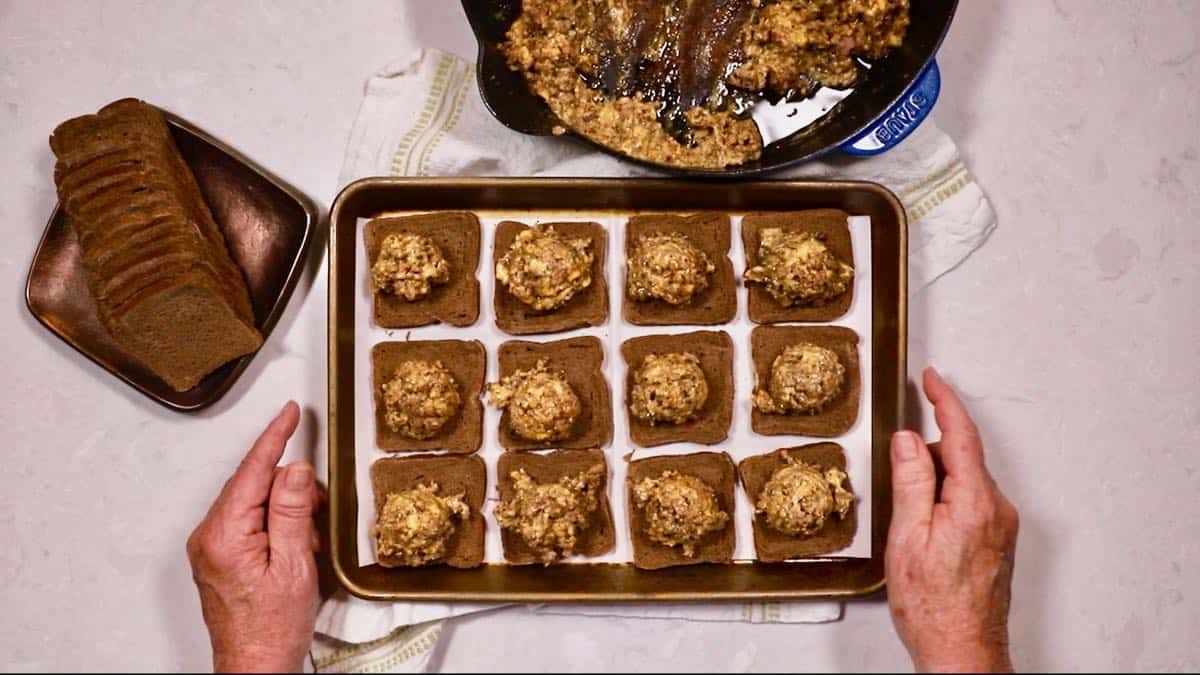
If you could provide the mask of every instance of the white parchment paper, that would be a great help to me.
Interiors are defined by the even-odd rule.
[[[372,299],[363,233],[366,219],[359,219],[356,241],[358,279],[354,315],[357,346],[354,363],[356,435],[356,482],[358,493],[357,539],[360,565],[376,563],[374,544],[370,531],[376,517],[369,468],[374,461],[392,455],[376,448],[370,352],[375,344],[389,340],[478,339],[487,351],[487,382],[498,380],[497,348],[505,341],[516,339],[544,342],[584,335],[598,336],[605,345],[604,369],[612,395],[614,432],[612,444],[605,450],[609,469],[608,491],[617,533],[616,547],[607,555],[591,558],[575,557],[566,562],[632,562],[626,507],[626,456],[632,452],[632,459],[709,450],[729,452],[735,464],[746,457],[813,442],[832,440],[845,447],[848,476],[858,499],[858,528],[852,544],[835,557],[871,557],[871,496],[872,361],[870,217],[853,216],[849,220],[856,272],[852,306],[846,315],[834,322],[858,332],[862,397],[858,420],[846,434],[830,440],[798,436],[759,436],[750,431],[750,398],[756,381],[750,351],[750,334],[755,326],[747,317],[747,289],[739,283],[737,315],[731,323],[721,326],[634,326],[621,320],[624,295],[624,224],[633,211],[477,211],[482,227],[480,265],[481,303],[479,320],[473,327],[461,328],[439,325],[410,329],[387,330],[373,324],[371,307]],[[608,232],[607,272],[610,310],[607,324],[551,335],[513,337],[499,331],[493,321],[492,295],[495,282],[491,263],[495,224],[509,219],[531,224],[567,220],[598,221]],[[629,440],[624,395],[626,368],[618,351],[623,340],[643,335],[684,333],[699,330],[724,330],[734,343],[734,407],[729,439],[712,447],[691,443],[670,444],[649,449],[638,448]],[[487,464],[485,563],[504,563],[499,531],[493,512],[496,501],[496,463],[503,450],[497,441],[500,411],[485,404],[482,447],[478,454]],[[754,560],[751,503],[739,483],[735,491],[736,560]],[[745,264],[740,237],[740,214],[732,214],[730,255],[736,279],[740,281]],[[407,212],[391,212],[385,215],[411,215]]]

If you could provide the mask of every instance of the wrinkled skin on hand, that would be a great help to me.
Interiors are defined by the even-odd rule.
[[[313,517],[323,501],[315,480],[313,467],[306,462],[296,462],[281,468],[275,467],[299,421],[299,407],[290,401],[260,436],[188,540],[187,550],[213,649],[213,667],[217,672],[301,671],[312,637],[318,601],[318,579],[314,552],[320,545]]]
[[[889,604],[896,629],[919,671],[1011,671],[1007,627],[1018,520],[1017,510],[1000,491],[986,468],[980,434],[955,392],[930,368],[924,372],[925,395],[934,406],[936,422],[942,434],[940,443],[927,446],[913,431],[897,431],[892,440],[893,513],[885,559]],[[945,471],[940,487],[935,463]]]

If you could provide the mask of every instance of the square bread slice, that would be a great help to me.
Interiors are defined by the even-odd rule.
[[[372,387],[375,415],[376,443],[380,449],[390,452],[406,452],[440,450],[458,454],[474,453],[481,447],[483,416],[482,403],[480,399],[486,375],[486,351],[480,341],[446,340],[384,342],[376,344],[372,350]],[[408,438],[390,429],[386,423],[386,409],[383,398],[383,387],[401,363],[412,360],[440,361],[451,374],[458,386],[462,404],[459,413],[431,438],[421,440]]]
[[[770,528],[759,514],[754,514],[753,529],[757,558],[762,562],[780,562],[792,559],[835,553],[851,546],[857,527],[857,498],[846,518],[830,516],[821,530],[808,537],[791,536]],[[766,484],[777,470],[786,466],[785,455],[819,467],[823,471],[834,467],[846,471],[846,458],[842,446],[830,441],[781,449],[772,452],[743,459],[738,466],[739,476],[753,509]],[[854,492],[848,477],[842,487]]]
[[[591,251],[593,255],[591,284],[577,293],[560,308],[542,312],[536,311],[516,298],[502,284],[494,283],[494,305],[496,326],[504,332],[513,335],[550,334],[583,327],[602,325],[607,321],[609,308],[606,272],[607,233],[600,224],[593,222],[552,222],[544,224],[566,238],[587,238],[591,240]],[[492,273],[494,277],[495,266],[509,250],[519,233],[530,226],[514,221],[503,221],[497,225],[493,250]]]
[[[630,462],[627,475],[626,498],[635,566],[640,569],[652,570],[675,566],[709,563],[731,563],[736,539],[734,520],[736,471],[730,456],[723,452],[700,452],[683,455],[667,455],[651,457]],[[642,510],[634,506],[634,486],[644,478],[656,478],[669,469],[681,474],[697,476],[714,490],[721,509],[729,515],[729,520],[724,529],[705,535],[697,545],[694,557],[686,557],[680,547],[670,547],[654,542],[645,534],[646,526]]]
[[[761,230],[774,227],[787,231],[807,231],[822,236],[828,249],[841,261],[854,267],[854,255],[848,223],[849,213],[834,209],[816,209],[796,212],[749,213],[742,218],[741,235],[746,261],[746,270],[758,264]],[[828,322],[843,316],[851,307],[853,296],[853,284],[840,296],[823,305],[784,307],[760,283],[748,283],[748,311],[751,321],[762,324],[789,322]]]
[[[762,412],[752,406],[751,427],[754,432],[763,435],[799,435],[821,437],[836,437],[848,431],[857,420],[862,396],[858,349],[859,336],[852,329],[838,326],[760,326],[753,330],[751,336],[752,359],[755,371],[756,389],[769,381],[771,366],[777,356],[787,347],[793,344],[805,342],[834,350],[845,369],[845,377],[841,394],[817,414],[770,414]]]
[[[107,316],[110,333],[119,344],[176,391],[186,391],[195,386],[207,375],[229,361],[257,350],[262,344],[261,333],[235,315],[229,304],[213,289],[209,278],[196,270],[171,279],[167,288],[154,290],[138,301],[128,305],[118,314]]]
[[[420,485],[432,482],[438,485],[437,494],[441,496],[464,494],[464,501],[471,510],[466,520],[460,520],[447,545],[447,555],[443,563],[458,568],[473,568],[483,564],[485,521],[482,512],[486,488],[486,469],[483,460],[476,456],[416,455],[403,457],[390,457],[376,460],[370,468],[376,514],[381,512],[389,494],[413,489]],[[377,556],[377,563],[383,567],[406,567],[393,557]]]
[[[577,475],[596,465],[604,466],[605,476],[601,484],[597,508],[586,528],[578,534],[578,555],[589,557],[604,555],[615,547],[615,529],[608,497],[607,465],[604,453],[597,450],[561,450],[545,454],[527,453],[506,453],[499,458],[497,468],[497,482],[500,501],[510,500],[514,493],[512,473],[522,469],[538,484],[554,483],[563,478]],[[512,564],[521,565],[541,563],[540,557],[517,532],[501,528],[501,537],[505,559]]]
[[[519,370],[533,369],[539,360],[545,360],[548,369],[562,372],[580,401],[581,411],[569,436],[563,440],[538,442],[525,439],[515,434],[511,429],[508,409],[503,410],[499,424],[499,439],[501,446],[510,451],[557,448],[566,449],[604,448],[612,439],[611,393],[603,371],[604,350],[600,340],[592,335],[542,343],[516,340],[503,343],[499,349],[498,360],[500,378]]]
[[[629,297],[626,286],[622,287],[623,313],[626,320],[635,325],[711,325],[728,323],[734,318],[736,311],[736,283],[731,262],[728,255],[731,241],[730,220],[727,214],[703,213],[687,216],[661,214],[632,216],[627,223],[625,233],[625,260],[629,261],[639,240],[649,235],[678,233],[686,236],[690,242],[704,252],[715,268],[709,279],[709,285],[687,304],[675,306],[658,299],[638,302]]]
[[[734,395],[733,344],[728,334],[722,331],[697,331],[683,334],[642,336],[626,340],[621,346],[621,354],[628,368],[625,385],[625,409],[631,441],[642,447],[652,447],[675,442],[692,442],[710,445],[722,442],[727,438],[731,425]],[[680,424],[652,424],[633,416],[630,407],[636,371],[648,355],[683,352],[695,354],[699,358],[701,369],[705,374],[709,390],[707,399],[696,419]]]
[[[384,239],[391,234],[408,233],[427,236],[439,247],[451,270],[448,283],[433,286],[427,296],[411,302],[389,293],[373,292],[373,314],[376,325],[386,328],[409,328],[441,323],[462,327],[472,325],[477,321],[479,313],[480,285],[477,276],[480,254],[480,223],[475,214],[466,212],[439,212],[407,216],[390,216],[375,218],[366,223],[364,235],[368,264],[373,266],[378,257]],[[369,268],[365,273],[370,286],[370,272]]]

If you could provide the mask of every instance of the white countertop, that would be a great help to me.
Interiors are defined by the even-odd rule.
[[[1018,669],[1200,669],[1200,517],[1200,311],[1200,46],[1200,4],[1022,0],[963,3],[940,59],[945,86],[934,119],[953,136],[999,213],[1000,226],[985,247],[914,300],[910,318],[912,363],[934,362],[961,388],[984,431],[993,472],[1023,513],[1012,613],[1013,652]],[[0,219],[9,238],[0,257],[0,281],[9,294],[0,325],[0,368],[7,386],[0,407],[0,608],[0,669],[204,669],[209,650],[182,544],[255,434],[289,396],[301,402],[307,414],[289,456],[314,458],[324,469],[325,279],[304,279],[276,331],[234,390],[215,407],[193,418],[168,412],[110,377],[38,326],[24,307],[23,288],[28,262],[55,200],[47,138],[56,123],[123,96],[138,96],[180,112],[328,206],[366,76],[393,59],[406,33],[467,56],[473,51],[456,3],[427,0],[421,26],[400,26],[397,2],[87,3],[0,0]],[[433,659],[443,669],[876,670],[909,667],[882,602],[857,602],[839,623],[816,626],[717,624],[538,616],[512,609],[456,621]]]

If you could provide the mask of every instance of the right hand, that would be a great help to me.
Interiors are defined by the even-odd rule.
[[[312,466],[302,460],[277,469],[276,465],[298,424],[301,411],[290,401],[259,437],[186,544],[212,646],[214,671],[223,672],[300,672],[312,639],[318,600],[318,578],[314,552],[320,547],[313,516],[322,503]]]
[[[912,431],[898,431],[892,438],[893,517],[889,531],[885,560],[889,604],[897,632],[919,671],[1011,671],[1007,627],[1018,520],[1017,510],[999,490],[984,463],[983,448],[979,433],[959,398],[931,367],[924,371],[924,393],[934,407],[937,424],[942,434],[940,443],[928,446]],[[944,469],[945,476],[939,487],[935,461]]]

